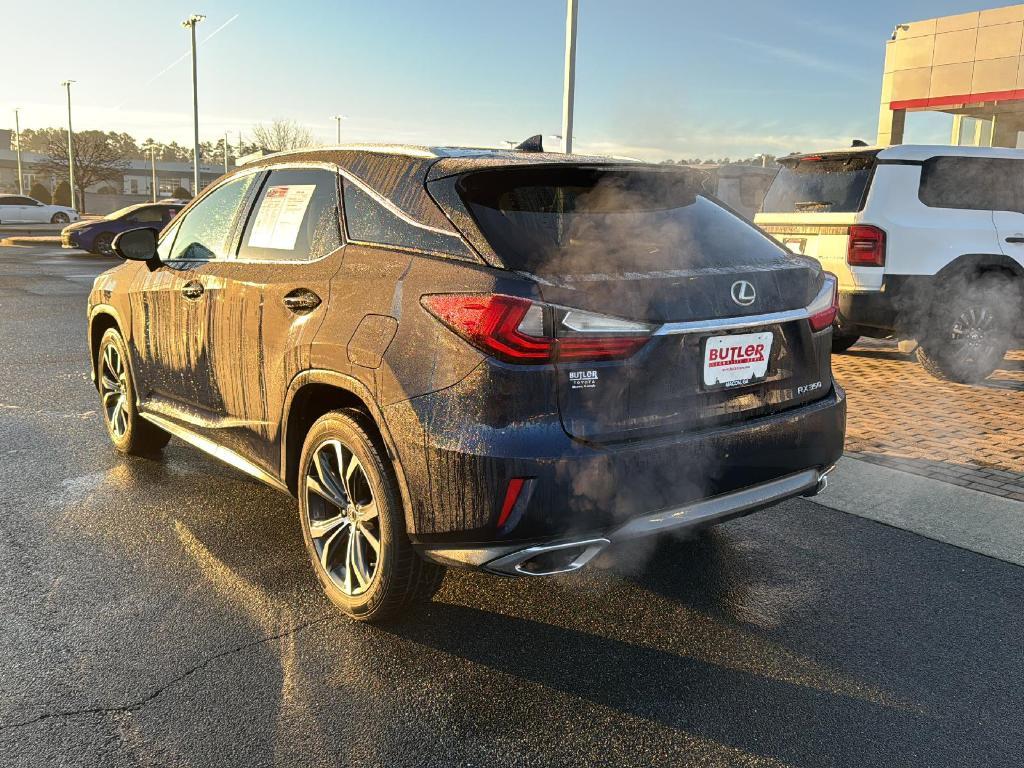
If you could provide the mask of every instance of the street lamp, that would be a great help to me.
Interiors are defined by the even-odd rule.
[[[347,117],[340,114],[331,116],[336,121],[337,125],[337,144],[341,146],[341,122],[343,119],[347,119]]]
[[[71,80],[65,80],[60,84],[66,88],[67,96],[68,126],[68,152],[69,174],[70,198],[71,208],[76,208],[76,199],[74,175],[74,158],[73,135],[71,115],[71,97],[70,86],[77,81]]]
[[[151,182],[152,202],[157,203],[157,180],[155,162],[155,151],[156,147],[154,143],[149,146],[151,157]]]
[[[574,105],[576,34],[578,11],[578,0],[567,0],[566,36],[564,78],[562,136],[562,151],[567,154],[572,153],[573,117]]]
[[[228,133],[229,132],[225,131],[224,136],[224,154],[223,152],[224,160],[224,173],[226,174],[228,171]]]
[[[22,171],[22,167],[21,144],[20,135],[19,108],[14,108],[15,122],[15,135],[17,159],[18,190],[20,195],[24,195]]]
[[[192,14],[189,18],[182,22],[182,27],[190,29],[191,40],[193,98],[194,128],[194,167],[193,196],[197,195],[199,191],[199,160],[200,154],[198,120],[197,58],[196,53],[196,24],[204,20],[206,16],[199,14]]]

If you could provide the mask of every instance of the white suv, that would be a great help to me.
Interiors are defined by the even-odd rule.
[[[1024,337],[1021,306],[1024,301],[1024,151],[995,148],[903,145],[885,148],[857,147],[845,150],[787,156],[767,193],[755,223],[791,249],[814,258],[840,278],[840,309],[832,351],[845,351],[861,336],[916,340],[919,361],[933,375],[957,382],[977,382],[992,374],[1016,338]]]

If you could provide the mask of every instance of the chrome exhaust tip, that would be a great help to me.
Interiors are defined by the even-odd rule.
[[[548,545],[533,546],[495,559],[484,566],[485,570],[496,574],[508,576],[546,576],[574,571],[584,566],[611,543],[606,538],[595,538]]]

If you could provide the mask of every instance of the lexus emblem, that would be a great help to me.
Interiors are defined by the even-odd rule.
[[[740,280],[733,283],[731,287],[731,296],[735,303],[741,306],[749,306],[756,300],[756,292],[754,286],[749,282],[744,280]]]

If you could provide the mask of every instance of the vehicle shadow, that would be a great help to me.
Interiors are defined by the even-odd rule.
[[[983,682],[961,669],[964,616],[972,613],[963,593],[937,612],[925,591],[939,592],[949,562],[932,572],[907,570],[904,555],[893,556],[911,535],[829,512],[839,542],[864,540],[863,547],[878,546],[894,564],[848,549],[834,559],[826,537],[821,539],[807,525],[818,513],[801,513],[742,525],[766,539],[764,546],[753,546],[748,535],[714,531],[689,540],[661,542],[641,568],[631,554],[612,564],[607,574],[616,585],[583,610],[574,597],[517,581],[514,606],[475,607],[459,598],[458,580],[448,593],[415,620],[383,630],[425,647],[722,745],[798,766],[823,764],[908,765],[907,744],[928,744],[930,765],[961,765],[973,762],[972,739],[957,720],[987,697]],[[997,662],[999,640],[974,645],[982,665]],[[746,611],[744,604],[770,603],[793,599],[774,612]],[[800,535],[807,530],[797,548],[779,552],[781,540]],[[926,645],[914,641],[946,632],[943,642]],[[583,593],[594,586],[581,580],[570,587]],[[819,561],[804,574],[810,550]],[[784,559],[799,552],[801,557],[790,567]],[[485,577],[458,574],[463,583]],[[1021,672],[1016,667],[1007,674],[1015,680]]]

